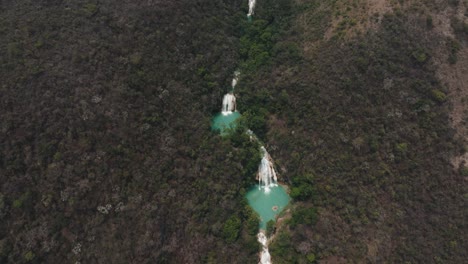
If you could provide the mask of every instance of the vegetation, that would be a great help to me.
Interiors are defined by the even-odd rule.
[[[227,220],[223,228],[223,236],[229,244],[237,240],[241,227],[241,221],[237,216],[233,216]]]
[[[269,220],[266,225],[266,233],[267,237],[271,237],[274,233],[276,228],[275,227],[275,221],[273,220]]]
[[[299,208],[294,211],[291,219],[289,223],[293,228],[300,224],[309,225],[307,226],[312,226],[316,224],[318,218],[317,215],[317,209],[315,208]]]
[[[332,32],[325,34],[331,25],[332,13],[336,12],[341,19],[344,13],[353,14],[358,9],[344,1],[307,1],[292,10],[294,19],[285,21],[291,28],[279,32],[275,43],[296,43],[300,52],[295,53],[270,56],[269,62],[244,75],[240,87],[244,112],[259,113],[266,124],[263,138],[280,168],[281,176],[290,186],[294,203],[290,223],[278,232],[270,250],[275,263],[305,263],[341,259],[351,262],[442,263],[462,263],[465,251],[462,247],[464,194],[461,174],[451,168],[450,159],[458,153],[462,144],[454,139],[448,116],[449,108],[446,89],[435,77],[434,55],[448,43],[450,53],[456,54],[457,45],[447,42],[445,37],[431,33],[437,25],[429,21],[427,13],[420,12],[424,7],[402,7],[394,12],[379,15],[372,30],[362,29],[365,25],[352,17],[342,20]]]
[[[0,6],[0,76],[2,80],[0,94],[0,263],[36,263],[90,262],[113,263],[199,263],[210,260],[214,263],[248,263],[256,261],[258,245],[253,227],[258,228],[258,220],[254,214],[243,213],[246,203],[241,193],[250,185],[260,157],[257,146],[244,137],[223,139],[210,131],[210,116],[219,110],[222,97],[237,67],[240,31],[239,22],[245,20],[246,7],[244,1],[134,1],[126,3],[104,3],[96,1],[32,1],[7,1]],[[74,250],[78,243],[81,250]]]
[[[288,222],[276,231],[270,222],[268,233],[276,232],[270,251],[275,263],[314,263],[324,261],[411,263],[462,263],[466,260],[464,178],[467,174],[466,166],[454,171],[449,160],[462,150],[464,143],[455,140],[449,121],[449,93],[436,77],[438,52],[444,51],[449,63],[459,64],[459,53],[466,45],[466,22],[448,16],[454,35],[448,39],[438,33],[440,15],[460,5],[461,1],[390,1],[393,12],[367,13],[367,1],[321,1],[261,0],[251,23],[245,20],[246,1],[135,1],[123,3],[104,3],[96,1],[7,1],[0,6],[0,102],[0,263],[90,263],[256,263],[260,246],[256,239],[259,218],[247,205],[244,194],[253,181],[260,157],[257,144],[244,133],[247,127],[254,130],[276,161],[280,179],[289,185],[293,202]],[[222,95],[227,91],[235,68],[243,72],[236,91],[242,118],[229,136],[222,137],[210,130],[210,117],[219,111]]]

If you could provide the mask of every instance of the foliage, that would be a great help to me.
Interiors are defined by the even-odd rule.
[[[316,258],[315,254],[311,253],[306,256],[308,263],[316,263]]]
[[[318,219],[317,210],[316,208],[299,208],[294,211],[293,212],[290,222],[291,227],[295,227],[299,224],[310,225],[315,225]]]
[[[468,176],[468,167],[464,166],[461,166],[460,170],[460,174],[463,176]]]
[[[275,262],[278,263],[296,263],[297,259],[297,255],[294,252],[293,244],[291,243],[291,239],[290,234],[284,231],[281,231],[275,238],[274,243],[269,246],[269,250],[271,255],[275,258]]]
[[[294,199],[301,200],[305,200],[310,199],[312,200],[315,193],[314,184],[314,176],[311,174],[306,174],[304,175],[300,175],[293,177],[293,185],[291,188],[290,196]]]
[[[35,258],[35,254],[31,251],[29,251],[25,253],[24,256],[25,261],[29,262],[33,260]]]
[[[0,181],[5,203],[0,210],[0,238],[12,246],[1,252],[0,263],[25,263],[25,253],[31,251],[35,256],[33,261],[52,263],[76,262],[76,256],[70,253],[71,241],[87,241],[79,257],[81,262],[150,262],[164,263],[203,262],[209,251],[224,252],[210,257],[215,263],[228,263],[235,259],[242,263],[253,263],[257,256],[255,236],[242,231],[257,225],[254,215],[249,218],[240,217],[237,238],[227,247],[223,233],[224,225],[232,215],[238,215],[246,205],[240,193],[252,182],[259,158],[259,148],[244,137],[232,144],[210,132],[209,125],[212,113],[219,111],[220,101],[237,67],[240,30],[239,25],[245,18],[241,1],[161,1],[157,3],[137,0],[123,3],[92,1],[76,1],[61,3],[54,1],[11,1],[0,9],[0,75],[2,79],[0,113]],[[112,206],[105,215],[96,208],[108,205]],[[196,242],[198,250],[187,252]]]
[[[258,230],[260,220],[258,215],[250,206],[246,206],[244,210],[245,212],[245,228],[250,236],[252,236],[256,237]]]
[[[76,258],[70,251],[70,241],[88,241],[80,256],[80,262],[233,263],[252,263],[256,261],[259,246],[255,237],[259,217],[245,210],[244,192],[252,182],[260,157],[257,146],[245,134],[245,127],[253,128],[277,162],[281,178],[291,186],[293,224],[280,229],[270,249],[275,263],[296,263],[318,262],[330,256],[346,257],[347,262],[373,262],[370,247],[377,244],[379,259],[390,263],[463,263],[467,245],[463,239],[465,195],[459,174],[452,169],[449,160],[461,143],[453,139],[448,116],[447,92],[435,77],[434,53],[446,49],[450,63],[457,63],[458,50],[465,45],[467,24],[456,17],[450,20],[457,39],[450,41],[427,30],[431,23],[427,12],[416,13],[412,3],[394,2],[400,8],[386,15],[352,17],[352,12],[362,9],[358,1],[315,1],[266,0],[258,3],[252,24],[245,20],[246,1],[135,1],[117,3],[89,1],[7,1],[0,9],[0,76],[2,80],[0,112],[0,183],[5,202],[0,211],[0,263],[26,262],[25,252],[34,254],[33,261],[48,263],[75,262]],[[217,112],[235,69],[241,69],[242,75],[237,88],[239,109],[246,116],[232,137],[222,138],[211,132],[209,126],[211,115]],[[459,1],[415,1],[432,6],[434,10],[459,5]],[[338,32],[329,39],[324,38],[336,17]],[[108,204],[113,206],[107,215],[102,214],[95,208]],[[368,21],[376,24],[371,30],[364,29]]]
[[[436,102],[441,103],[445,102],[447,97],[445,93],[437,89],[433,89],[431,92],[431,94],[433,98]]]
[[[449,55],[448,60],[450,64],[454,64],[457,62],[458,58],[457,59],[457,54],[461,47],[461,45],[457,40],[450,38],[448,39],[448,43]]]
[[[236,216],[232,216],[232,217],[228,219],[224,225],[223,230],[223,236],[225,240],[229,243],[233,243],[238,238],[241,227],[241,222],[240,218]]]
[[[274,234],[276,228],[275,226],[276,224],[274,220],[269,220],[266,225],[266,233],[267,237],[271,237],[272,234]]]
[[[463,244],[458,235],[463,232],[462,199],[464,194],[458,183],[459,178],[447,160],[457,153],[458,141],[453,138],[453,131],[449,123],[446,90],[435,76],[434,54],[445,47],[446,39],[442,36],[434,36],[427,29],[427,14],[413,14],[414,10],[404,8],[382,16],[376,28],[361,31],[353,35],[349,32],[324,40],[324,35],[334,15],[352,5],[341,1],[326,2],[310,1],[299,6],[294,11],[297,18],[289,30],[278,36],[277,43],[298,43],[302,53],[280,54],[280,63],[273,54],[269,63],[242,77],[242,104],[246,111],[263,108],[267,111],[266,132],[262,139],[277,150],[271,153],[284,172],[282,176],[289,183],[294,201],[290,230],[285,231],[284,238],[274,240],[270,251],[275,262],[282,263],[307,262],[308,254],[314,253],[317,262],[331,256],[342,256],[351,262],[369,258],[364,241],[376,226],[380,227],[376,239],[394,244],[396,248],[379,247],[379,256],[389,262],[431,262],[436,255],[442,262],[455,263],[462,261],[463,249],[458,245]],[[351,17],[341,24],[340,32],[351,29],[354,22],[359,29],[366,26]],[[394,237],[394,233],[405,234],[406,240]],[[417,237],[430,237],[431,244],[424,240]],[[454,240],[458,246],[447,247]]]

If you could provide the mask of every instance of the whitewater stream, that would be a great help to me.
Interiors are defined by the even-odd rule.
[[[254,13],[254,9],[256,4],[256,0],[249,0],[249,11],[247,15],[249,17],[251,17]]]
[[[282,186],[278,184],[278,176],[275,170],[273,159],[262,144],[260,150],[262,157],[256,177],[258,183],[250,188],[246,195],[247,200],[249,204],[260,217],[259,230],[257,237],[258,242],[262,245],[262,249],[259,255],[259,264],[272,264],[271,257],[268,248],[269,240],[266,234],[267,224],[270,221],[275,221],[279,214],[288,204],[290,199],[286,191]],[[214,116],[212,123],[212,130],[220,132],[221,135],[225,135],[236,126],[236,120],[242,115],[237,111],[236,98],[234,93],[235,87],[239,81],[240,75],[240,71],[235,71],[231,84],[231,90],[223,96],[221,112]],[[249,11],[247,15],[250,22],[255,9],[256,0],[249,0]],[[246,131],[252,141],[261,142],[251,130]]]
[[[260,150],[262,156],[256,176],[258,183],[250,188],[246,195],[247,200],[249,204],[260,217],[259,228],[259,232],[257,236],[258,242],[262,245],[262,249],[259,255],[259,264],[271,264],[272,262],[268,247],[269,240],[266,234],[267,224],[270,221],[275,221],[280,212],[282,212],[289,202],[290,199],[286,191],[282,186],[278,184],[278,176],[275,170],[273,159],[267,151],[265,146],[261,145]],[[221,111],[213,118],[212,129],[221,133],[221,135],[225,135],[236,126],[236,120],[242,115],[237,111],[236,104],[236,98],[234,92],[235,87],[239,80],[240,72],[236,71],[231,84],[231,91],[227,93],[223,96]],[[250,129],[245,132],[250,136],[250,140],[261,143],[255,134]]]

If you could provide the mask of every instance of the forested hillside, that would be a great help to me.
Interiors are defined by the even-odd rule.
[[[453,166],[453,161],[466,152],[466,130],[458,130],[453,126],[452,111],[457,109],[463,113],[458,128],[467,126],[466,76],[456,74],[457,67],[466,73],[467,61],[459,59],[466,49],[467,33],[466,2],[456,1],[296,1],[287,27],[272,49],[271,56],[263,68],[252,74],[242,83],[243,105],[248,105],[248,110],[263,117],[264,138],[284,178],[291,186],[291,195],[295,200],[290,218],[280,229],[270,250],[274,263],[304,263],[317,261],[321,263],[461,263],[467,259],[466,222],[466,165]],[[440,69],[447,66],[454,73],[447,79],[440,78]],[[448,82],[458,83],[458,90],[451,91]]]
[[[250,214],[238,192],[244,186],[245,174],[251,175],[256,171],[255,149],[239,148],[209,132],[210,115],[221,107],[219,99],[227,87],[236,64],[240,31],[237,22],[245,19],[246,7],[239,1],[3,1],[1,5],[0,26],[1,125],[0,132],[0,262],[17,263],[200,263],[213,261],[217,263],[255,263],[257,248],[255,234],[239,236],[238,231]],[[234,234],[225,224],[229,218],[235,225]]]
[[[467,258],[467,150],[468,3],[463,0],[375,0],[258,0],[252,22],[246,20],[247,1],[168,0],[98,1],[8,0],[0,2],[0,245],[0,263],[256,263],[260,246],[257,242],[258,220],[244,199],[245,190],[253,184],[260,157],[257,145],[242,130],[250,127],[275,159],[280,181],[289,185],[292,203],[275,228],[270,251],[274,263],[463,263]],[[235,91],[242,117],[239,129],[225,138],[210,130],[210,118],[220,110],[222,95],[228,90],[234,70],[243,72]]]

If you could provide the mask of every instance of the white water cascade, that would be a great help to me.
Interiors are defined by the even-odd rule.
[[[263,155],[258,171],[257,176],[259,183],[260,188],[264,188],[266,193],[270,192],[270,187],[278,186],[277,185],[277,175],[275,170],[274,169],[273,162],[271,157],[266,150],[262,145],[261,150],[263,154]]]
[[[258,170],[257,177],[259,181],[259,188],[263,188],[265,193],[268,194],[270,191],[270,187],[278,186],[277,183],[277,175],[274,169],[273,161],[271,157],[264,146],[261,146],[261,149],[263,156]],[[272,264],[270,254],[268,248],[268,239],[264,232],[261,229],[257,235],[257,239],[260,244],[262,244],[262,250],[260,253],[260,259],[259,264]],[[251,130],[248,130],[247,133],[250,137],[250,139],[258,140]]]
[[[270,191],[270,187],[278,186],[277,181],[277,174],[274,168],[273,161],[271,157],[264,146],[261,146],[262,155],[263,155],[262,159],[259,165],[259,168],[257,174],[257,178],[259,182],[259,188],[264,190],[265,194],[268,194]],[[257,240],[262,246],[262,250],[260,253],[260,259],[259,264],[272,264],[270,254],[268,248],[268,239],[266,235],[261,229],[257,235]],[[252,141],[258,141],[258,139],[251,129],[247,129],[246,133]]]
[[[256,0],[249,0],[249,11],[247,15],[249,17],[250,17],[254,14],[254,10],[256,2]]]
[[[225,115],[231,114],[232,112],[236,110],[236,98],[233,93],[229,93],[225,95],[224,95],[223,99],[222,108],[222,114]]]
[[[261,146],[262,158],[258,168],[257,177],[259,184],[259,188],[264,190],[265,196],[270,192],[270,188],[273,187],[278,186],[277,181],[277,174],[274,168],[273,161],[271,157],[264,146]],[[236,109],[236,98],[234,95],[234,89],[239,80],[240,72],[235,70],[234,75],[231,83],[232,91],[224,95],[222,106],[222,114],[227,115],[232,114]],[[269,242],[264,230],[260,230],[257,236],[257,240],[262,246],[262,251],[258,254],[260,255],[259,264],[272,264],[271,257],[268,248],[268,242]],[[256,0],[249,0],[249,11],[247,15],[250,21],[251,17],[254,13],[254,9],[256,4]],[[255,134],[250,129],[246,131],[251,141],[259,141]]]
[[[239,71],[235,71],[234,73],[234,77],[232,81],[232,84],[231,85],[233,89],[234,89],[237,84],[239,79],[240,73]]]
[[[222,108],[221,111],[223,115],[227,115],[232,114],[232,112],[236,111],[236,98],[233,93],[233,91],[231,92],[226,94],[225,94],[223,98]],[[232,89],[233,90],[237,84],[239,80],[240,72],[235,70],[234,75],[234,76],[231,83]]]
[[[261,253],[260,254],[260,260],[259,264],[271,264],[271,257],[268,250],[268,244],[267,246],[268,240],[265,234],[261,231],[260,231],[257,236],[258,240],[259,243],[262,244],[263,248]]]

